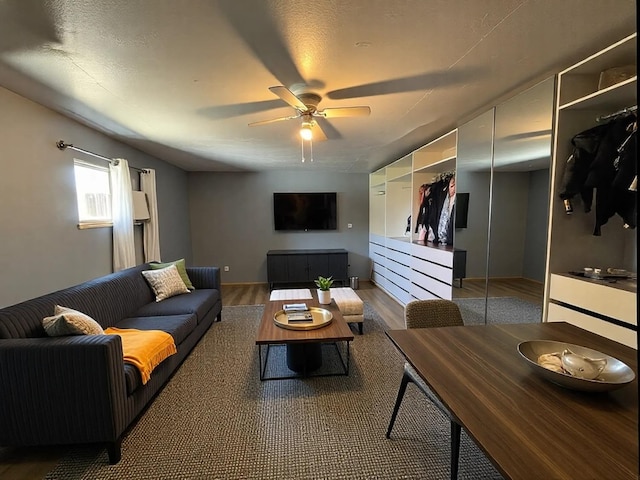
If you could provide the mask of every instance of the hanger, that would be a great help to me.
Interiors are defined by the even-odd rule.
[[[634,115],[637,111],[637,105],[633,105],[635,106],[631,106],[623,108],[623,109],[613,113],[605,115],[600,116],[595,120],[598,122],[611,119],[620,116],[625,115],[630,113],[634,113]]]

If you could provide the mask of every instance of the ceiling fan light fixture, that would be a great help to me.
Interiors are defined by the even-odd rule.
[[[311,140],[313,136],[311,124],[306,122],[304,122],[300,130],[300,135],[303,140]]]

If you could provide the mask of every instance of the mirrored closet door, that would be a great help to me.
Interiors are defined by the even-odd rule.
[[[486,310],[489,224],[494,120],[495,109],[492,109],[459,127],[456,169],[456,187],[457,195],[468,194],[468,204],[465,228],[456,228],[454,234],[454,247],[456,251],[463,251],[465,259],[465,278],[454,284],[452,291],[452,298],[465,298],[469,308],[484,321]],[[461,214],[459,208],[455,215]]]
[[[468,227],[455,230],[455,249],[466,250],[466,278],[453,288],[453,298],[476,298],[484,308],[484,319],[505,323],[514,315],[532,322],[541,321],[547,236],[553,109],[555,78],[551,77],[459,127],[458,133],[457,192],[469,192]],[[475,312],[483,310],[474,305]]]
[[[553,108],[555,78],[551,77],[496,107],[492,178],[492,192],[489,251],[488,286],[487,305],[488,317],[505,322],[516,315],[519,321],[537,322],[542,320],[542,312],[548,225],[549,188],[551,157]]]

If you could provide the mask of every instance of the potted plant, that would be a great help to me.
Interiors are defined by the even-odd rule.
[[[320,276],[314,281],[319,290],[317,290],[318,296],[318,300],[320,304],[331,304],[331,296],[330,289],[334,281],[331,277],[324,277]]]

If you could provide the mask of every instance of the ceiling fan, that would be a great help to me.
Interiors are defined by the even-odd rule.
[[[363,106],[327,108],[318,111],[317,107],[322,99],[320,95],[308,92],[304,92],[296,95],[290,90],[283,86],[275,86],[268,89],[296,110],[296,114],[294,115],[249,123],[249,126],[258,126],[285,120],[302,119],[302,124],[300,134],[304,140],[311,140],[312,136],[315,140],[324,140],[327,138],[320,126],[315,120],[314,117],[329,118],[346,117],[369,116],[371,107]]]

